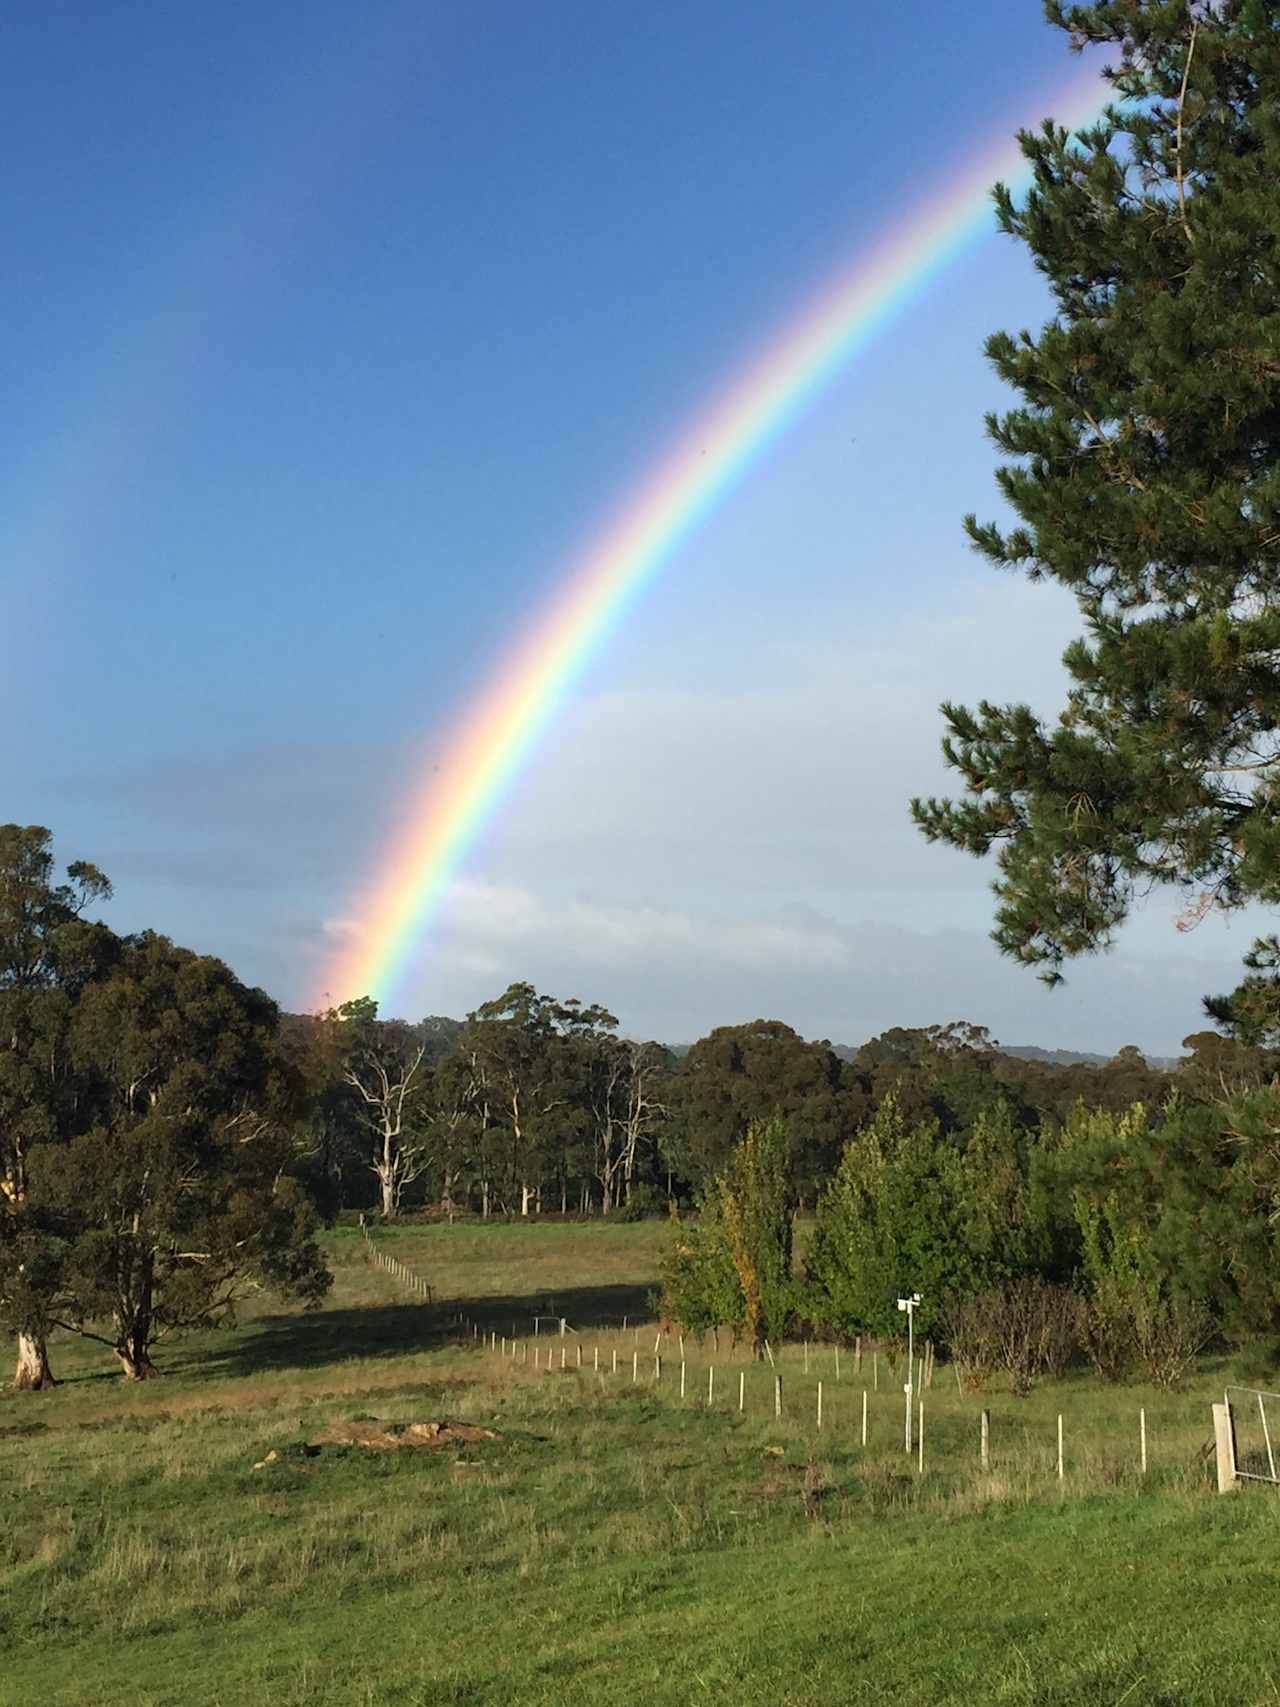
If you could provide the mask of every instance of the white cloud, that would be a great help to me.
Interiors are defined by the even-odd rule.
[[[447,961],[458,954],[473,962],[478,941],[511,953],[522,947],[551,947],[585,966],[656,970],[677,963],[756,969],[782,967],[819,970],[847,965],[848,949],[834,925],[816,918],[812,923],[764,918],[737,918],[657,906],[576,898],[557,905],[519,887],[468,880],[456,883],[448,907],[449,928],[442,956]]]
[[[979,929],[912,929],[866,916],[843,922],[813,909],[759,912],[661,907],[598,895],[556,899],[521,886],[472,878],[456,885],[438,942],[425,945],[402,1010],[465,1012],[517,979],[528,979],[544,990],[606,1003],[632,1033],[685,1042],[716,1025],[764,1016],[785,1019],[806,1034],[854,1044],[892,1025],[922,1025],[963,1017],[983,1024],[1008,1043],[1037,1042],[1085,1049],[1110,1049],[1131,1041],[1156,1054],[1173,1053],[1183,1035],[1200,1027],[1198,997],[1220,979],[1217,962],[1190,953],[1181,941],[1162,954],[1119,952],[1078,965],[1065,989],[1050,993],[1027,972],[1004,961]]]
[[[367,935],[366,925],[360,919],[344,917],[333,917],[322,920],[321,929],[326,938],[339,941],[349,941],[361,939]]]

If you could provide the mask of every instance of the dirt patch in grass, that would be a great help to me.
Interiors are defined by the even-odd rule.
[[[312,1444],[318,1447],[329,1445],[361,1445],[374,1450],[393,1450],[408,1447],[466,1444],[497,1438],[495,1430],[476,1425],[440,1420],[385,1427],[377,1421],[365,1420],[333,1424],[319,1433]]]
[[[498,1438],[497,1431],[477,1425],[441,1420],[386,1426],[375,1420],[366,1419],[333,1424],[325,1428],[312,1440],[290,1448],[272,1450],[253,1467],[259,1469],[291,1459],[317,1457],[327,1448],[343,1448],[357,1446],[374,1451],[393,1451],[408,1448],[424,1448],[468,1445]]]

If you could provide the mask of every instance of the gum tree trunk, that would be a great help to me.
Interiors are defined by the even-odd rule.
[[[14,1386],[19,1391],[41,1391],[53,1388],[56,1384],[49,1365],[47,1348],[43,1337],[20,1333],[17,1337],[17,1359]]]
[[[151,1361],[146,1347],[129,1340],[115,1347],[115,1352],[121,1363],[124,1376],[129,1380],[143,1380],[159,1376],[161,1372]]]
[[[117,1311],[115,1321],[117,1335],[114,1350],[121,1363],[125,1378],[131,1380],[146,1380],[161,1373],[150,1360],[149,1351],[153,1330],[153,1258],[148,1254],[142,1258],[127,1300]]]
[[[127,1329],[118,1327],[118,1337],[114,1350],[122,1365],[122,1372],[127,1380],[144,1380],[157,1376],[161,1373],[152,1362],[149,1355],[149,1347],[151,1324],[150,1313],[148,1309],[140,1312],[135,1320]]]

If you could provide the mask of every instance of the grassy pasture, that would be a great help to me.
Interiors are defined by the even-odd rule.
[[[782,1352],[785,1416],[773,1419],[772,1371],[689,1345],[686,1401],[678,1400],[678,1354],[664,1341],[662,1383],[654,1384],[653,1330],[619,1324],[645,1312],[664,1230],[659,1226],[456,1226],[401,1229],[379,1238],[437,1286],[435,1310],[407,1301],[347,1228],[329,1239],[337,1283],[327,1309],[303,1316],[266,1302],[234,1331],[171,1348],[162,1381],[127,1388],[98,1348],[58,1345],[56,1393],[0,1397],[0,1703],[325,1707],[434,1707],[438,1703],[681,1703],[721,1697],[743,1703],[1232,1703],[1280,1700],[1280,1654],[1272,1631],[1280,1505],[1269,1488],[1219,1499],[1202,1453],[1226,1367],[1211,1364],[1180,1396],[1069,1379],[1027,1397],[962,1394],[941,1367],[926,1401],[925,1473],[902,1453],[902,1394],[882,1362],[866,1450],[860,1444],[862,1378],[827,1347]],[[440,1417],[488,1424],[499,1438],[470,1445],[380,1453],[339,1445],[307,1458],[289,1451],[329,1425],[363,1417],[393,1424]],[[578,1328],[586,1367],[576,1370],[578,1337],[538,1339],[539,1368],[458,1340],[448,1321],[456,1309],[502,1336],[546,1307]],[[992,1411],[992,1468],[978,1468],[978,1412]],[[1147,1407],[1150,1470],[1138,1474],[1137,1413]],[[1056,1416],[1065,1415],[1066,1478],[1056,1479]],[[824,1381],[824,1430],[815,1430],[816,1380]],[[706,1367],[715,1361],[716,1400],[706,1408]],[[738,1371],[747,1373],[747,1407],[737,1413]]]

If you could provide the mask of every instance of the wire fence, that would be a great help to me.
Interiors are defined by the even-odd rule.
[[[398,1258],[389,1254],[371,1237],[369,1229],[362,1218],[360,1225],[364,1243],[366,1260],[390,1274],[416,1296],[421,1298],[429,1305],[434,1303],[432,1288],[427,1280],[410,1268]]]
[[[1280,1485],[1277,1465],[1280,1460],[1280,1395],[1257,1389],[1229,1385],[1225,1391],[1225,1400],[1230,1409],[1234,1432],[1235,1476]]]
[[[719,1338],[690,1342],[664,1322],[598,1321],[579,1329],[547,1300],[543,1309],[511,1319],[510,1335],[457,1309],[448,1320],[457,1343],[495,1354],[527,1373],[580,1372],[664,1391],[673,1399],[742,1412],[766,1409],[777,1420],[789,1415],[821,1433],[834,1422],[831,1403],[837,1396],[839,1424],[867,1446],[873,1405],[877,1436],[889,1425],[918,1473],[926,1471],[925,1431],[936,1371],[933,1345],[907,1369],[905,1356],[875,1342],[842,1348],[837,1345],[803,1343],[765,1350],[769,1367],[757,1365],[750,1378],[750,1406],[747,1370],[719,1363]],[[1219,1487],[1224,1490],[1239,1478],[1280,1486],[1280,1394],[1228,1384],[1221,1409],[1230,1444],[1218,1441]],[[430,1306],[436,1300],[428,1280],[382,1248],[361,1221],[366,1259]],[[1056,1414],[1056,1439],[1046,1443],[1043,1466],[1062,1483],[1071,1467],[1073,1440],[1065,1411]],[[1131,1466],[1145,1479],[1150,1458],[1146,1406],[1139,1406],[1133,1419]],[[980,1410],[976,1455],[984,1473],[992,1468],[991,1411]],[[959,1397],[965,1392],[957,1365],[950,1365]],[[1205,1458],[1213,1448],[1212,1441],[1196,1455]]]

